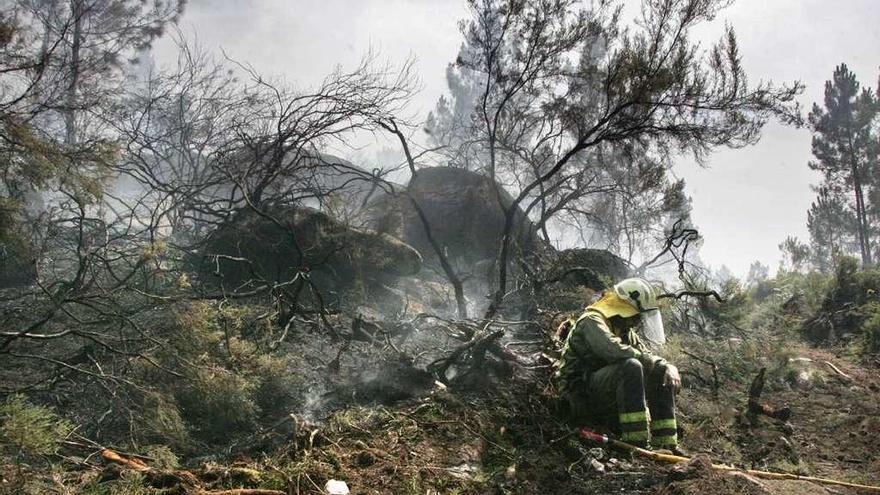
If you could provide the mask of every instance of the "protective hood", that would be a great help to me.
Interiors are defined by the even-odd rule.
[[[609,290],[603,294],[602,298],[588,307],[587,310],[594,310],[600,313],[607,319],[615,316],[619,316],[625,318],[629,318],[639,314],[638,309],[626,301],[619,297],[615,291]]]
[[[655,346],[662,346],[666,341],[665,331],[660,310],[656,309],[641,313],[642,319],[642,332],[645,339]]]

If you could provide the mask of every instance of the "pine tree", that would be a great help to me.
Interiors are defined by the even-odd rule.
[[[856,77],[843,63],[835,69],[832,81],[826,81],[824,103],[824,108],[815,103],[809,115],[809,122],[813,131],[812,150],[815,160],[808,163],[810,168],[821,172],[824,176],[822,187],[834,194],[845,192],[852,195],[852,207],[855,217],[855,231],[858,242],[858,251],[864,265],[872,263],[871,240],[871,227],[866,197],[870,189],[875,166],[871,163],[872,141],[872,126],[878,111],[877,98],[867,88],[861,89]]]
[[[809,246],[802,242],[797,237],[789,236],[778,246],[782,255],[782,259],[780,263],[780,271],[784,271],[801,272],[809,260],[811,255]]]
[[[858,252],[859,246],[857,235],[857,222],[853,211],[848,206],[842,194],[836,194],[826,188],[820,188],[816,201],[811,204],[807,219],[807,225],[810,236],[810,249],[812,266],[824,273],[830,273],[834,265],[834,261],[842,254]]]
[[[746,281],[747,286],[753,287],[767,280],[769,276],[769,266],[765,265],[758,260],[755,260],[750,266]]]
[[[465,47],[455,66],[474,73],[481,89],[469,119],[452,120],[473,124],[467,148],[480,150],[482,172],[490,178],[516,184],[518,190],[506,212],[496,261],[497,275],[487,317],[497,313],[507,292],[508,265],[515,250],[512,240],[517,208],[538,209],[543,217],[555,209],[545,201],[560,188],[584,178],[583,167],[601,153],[620,147],[661,159],[679,151],[690,151],[702,162],[718,146],[738,147],[756,143],[766,120],[776,117],[786,123],[800,122],[800,114],[794,100],[802,90],[801,83],[781,87],[762,82],[756,87],[749,86],[741,61],[737,38],[731,27],[709,50],[702,50],[689,35],[696,26],[711,19],[731,2],[723,0],[654,0],[643,3],[643,21],[633,31],[622,25],[619,9],[612,2],[595,2],[589,7],[575,0],[468,0],[472,17],[461,24]],[[569,204],[566,196],[554,206]],[[584,186],[576,190],[581,198]],[[441,113],[448,113],[448,102]]]
[[[138,52],[149,48],[154,40],[161,36],[167,25],[177,21],[185,6],[186,0],[14,0],[8,7],[9,12],[24,21],[40,40],[45,75],[38,90],[45,96],[54,95],[53,107],[60,112],[63,123],[63,142],[68,146],[84,141],[85,114],[93,112],[115,91],[121,69],[135,59]]]

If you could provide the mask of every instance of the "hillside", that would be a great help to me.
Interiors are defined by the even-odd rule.
[[[344,480],[353,493],[652,493],[675,494],[720,493],[861,493],[857,490],[796,481],[772,481],[736,474],[716,474],[698,467],[684,470],[579,440],[574,425],[566,424],[556,410],[551,358],[554,354],[550,320],[535,326],[529,340],[504,338],[502,346],[517,358],[507,367],[493,366],[489,374],[465,375],[444,385],[437,381],[418,382],[395,371],[395,383],[373,381],[344,385],[339,380],[355,368],[363,370],[371,361],[342,354],[316,372],[331,375],[341,388],[331,401],[325,393],[320,407],[308,404],[213,453],[189,456],[153,446],[140,451],[105,445],[138,464],[128,466],[101,458],[99,447],[72,433],[49,465],[5,464],[5,486],[20,482],[27,493],[57,492],[63,485],[66,493],[323,493],[328,480]],[[685,334],[674,335],[663,353],[681,368],[685,386],[678,400],[683,448],[693,454],[707,454],[712,461],[744,468],[822,477],[862,484],[880,484],[880,457],[873,445],[880,425],[880,387],[877,355],[862,354],[860,337],[818,347],[805,343],[798,332],[804,320],[781,310],[791,306],[789,297],[779,292],[757,303],[754,289],[738,300],[753,310],[744,325],[737,337],[711,338]],[[759,369],[766,368],[764,390],[759,400],[776,409],[790,408],[790,417],[784,421],[749,413],[748,390]],[[465,370],[475,355],[462,355],[456,365]],[[607,425],[578,425],[608,432]],[[834,280],[826,282],[833,293]]]

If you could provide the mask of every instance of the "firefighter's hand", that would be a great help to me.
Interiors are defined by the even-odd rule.
[[[666,368],[663,380],[663,387],[671,387],[674,393],[678,393],[681,388],[681,380],[679,372],[677,368],[673,365],[667,363]]]

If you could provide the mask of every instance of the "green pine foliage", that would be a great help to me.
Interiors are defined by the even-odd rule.
[[[864,335],[864,339],[865,351],[869,353],[880,353],[880,302],[872,302],[866,306],[864,312],[866,319],[862,326],[862,330]]]
[[[64,439],[73,429],[71,423],[61,418],[53,411],[45,407],[31,404],[23,395],[12,395],[0,407],[0,447],[18,459],[34,458],[51,454],[57,450],[60,441]]]
[[[168,338],[167,348],[152,357],[164,368],[182,370],[182,378],[172,378],[157,367],[145,362],[139,363],[135,377],[139,382],[151,384],[151,390],[143,396],[138,407],[143,416],[132,426],[140,443],[168,445],[175,453],[189,453],[229,441],[234,437],[248,437],[265,421],[276,421],[302,404],[307,388],[302,372],[303,366],[297,353],[274,348],[278,337],[277,321],[265,317],[269,308],[256,305],[222,305],[204,302],[179,305],[155,323],[164,327],[163,332]]]
[[[877,201],[877,170],[876,151],[880,137],[876,131],[880,112],[880,103],[872,88],[861,86],[856,76],[844,63],[835,69],[832,79],[827,81],[822,105],[815,103],[809,115],[809,125],[813,132],[812,147],[813,160],[808,163],[808,167],[823,174],[823,181],[817,188],[819,195],[807,214],[815,267],[822,269],[829,267],[837,255],[858,255],[863,264],[871,265],[876,250],[875,233],[871,223],[876,223]]]
[[[165,470],[172,470],[177,469],[180,465],[178,457],[168,446],[162,445],[149,445],[144,448],[145,455],[150,458],[152,467]]]

